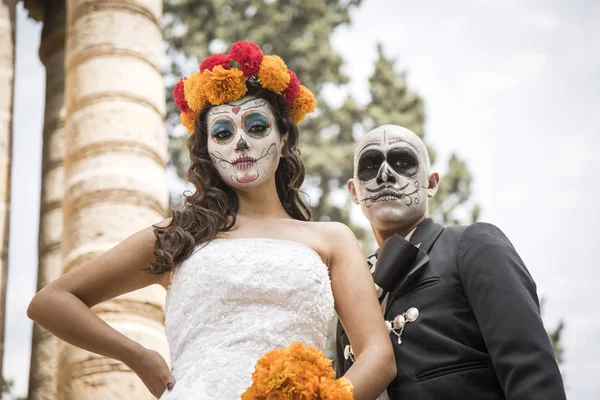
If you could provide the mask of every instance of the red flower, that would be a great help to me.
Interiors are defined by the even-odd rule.
[[[263,58],[263,53],[259,46],[251,42],[245,42],[241,41],[233,44],[228,55],[232,59],[239,63],[241,69],[246,77],[248,77],[256,75],[258,71]]]
[[[290,77],[290,81],[286,89],[282,93],[285,99],[291,104],[299,95],[300,89],[300,82],[296,75],[294,71],[288,70]]]
[[[224,54],[213,54],[205,59],[200,65],[200,73],[208,69],[210,72],[215,66],[220,65],[225,69],[230,69],[230,64],[231,59],[228,55]]]
[[[174,100],[175,103],[181,112],[188,113],[192,111],[189,106],[185,98],[184,91],[184,78],[179,81],[175,86],[173,90]]]

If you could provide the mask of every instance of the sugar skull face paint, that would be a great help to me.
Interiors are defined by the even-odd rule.
[[[223,180],[234,188],[241,188],[259,184],[275,174],[279,163],[283,142],[272,112],[268,103],[264,99],[252,97],[245,97],[235,102],[217,106],[211,109],[207,115],[208,129],[208,150],[212,161]]]
[[[414,133],[402,127],[391,125],[386,125],[371,131],[359,144],[355,153],[354,168],[354,177],[349,184],[350,193],[355,203],[359,204],[364,214],[372,224],[380,227],[397,224],[406,221],[416,220],[427,213],[427,197],[434,195],[438,185],[430,191],[429,184],[429,159],[425,145]]]

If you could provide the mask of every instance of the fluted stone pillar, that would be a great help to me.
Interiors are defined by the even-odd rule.
[[[66,22],[66,7],[65,0],[50,0],[46,2],[39,56],[46,69],[46,92],[43,134],[42,169],[38,251],[38,273],[37,290],[59,277],[62,271],[62,263],[60,247],[63,228],[64,164],[65,143],[64,126],[66,109],[64,105],[65,69],[64,61]],[[56,376],[58,356],[58,339],[47,332],[35,323],[33,328],[28,400],[52,400],[56,398]]]
[[[15,10],[16,0],[0,0],[0,377],[3,376],[2,365],[1,361],[4,353],[4,335],[6,300],[6,292],[8,272],[8,245],[10,221],[10,200],[12,140],[12,115],[13,105],[15,52],[14,48],[15,40]],[[0,382],[0,397],[2,392],[2,382]]]
[[[159,24],[162,8],[161,0],[67,0],[66,97],[64,229],[62,247],[64,274],[106,251],[131,234],[160,220],[165,216],[168,205],[165,171],[166,150],[164,125],[165,95],[161,72],[162,51]],[[117,361],[106,359],[61,343],[58,376],[58,399],[148,399],[153,398],[138,377]],[[160,352],[168,359],[168,349],[164,335],[164,289],[155,285],[96,306],[93,310],[112,326],[133,339]]]

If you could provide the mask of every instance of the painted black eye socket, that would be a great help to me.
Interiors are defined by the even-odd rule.
[[[414,176],[419,170],[419,164],[418,159],[414,153],[410,150],[406,148],[396,148],[388,151],[387,156],[387,162],[394,171],[399,174],[409,177]]]
[[[366,150],[360,157],[358,161],[357,176],[359,180],[363,181],[367,181],[375,178],[381,166],[385,159],[383,153],[377,150]]]

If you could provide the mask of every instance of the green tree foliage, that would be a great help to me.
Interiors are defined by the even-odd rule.
[[[561,318],[555,328],[551,330],[547,330],[548,335],[550,339],[555,355],[556,359],[559,364],[562,364],[564,360],[563,356],[564,348],[561,341],[563,332],[565,325],[564,319]],[[540,302],[540,308],[543,315],[545,300],[543,297]]]
[[[447,166],[447,172],[443,175],[439,185],[438,193],[430,202],[431,215],[444,225],[455,225],[463,223],[472,223],[477,222],[480,213],[480,209],[478,205],[474,205],[468,211],[465,207],[471,195],[471,189],[472,177],[464,160],[462,160],[455,154],[451,154]],[[462,211],[462,215],[458,212]]]
[[[405,71],[396,72],[396,60],[386,57],[381,44],[377,44],[378,58],[372,75],[369,79],[371,100],[366,109],[367,114],[371,121],[369,129],[384,124],[394,124],[406,127],[416,133],[419,137],[424,138],[425,111],[423,99],[408,87]]]
[[[2,393],[3,395],[7,395],[10,394],[14,385],[14,382],[11,380],[7,380],[4,378],[2,378]]]
[[[561,342],[562,334],[565,324],[563,320],[561,319],[555,329],[550,331],[549,330],[548,334],[552,344],[558,364],[562,364],[564,360],[563,355],[564,351],[564,347],[563,347]]]
[[[2,390],[0,394],[0,399],[5,399],[3,398],[9,399],[10,397],[10,399],[14,398],[16,400],[26,400],[26,397],[11,397],[14,386],[14,382],[10,379],[8,380],[4,378],[2,378]]]

